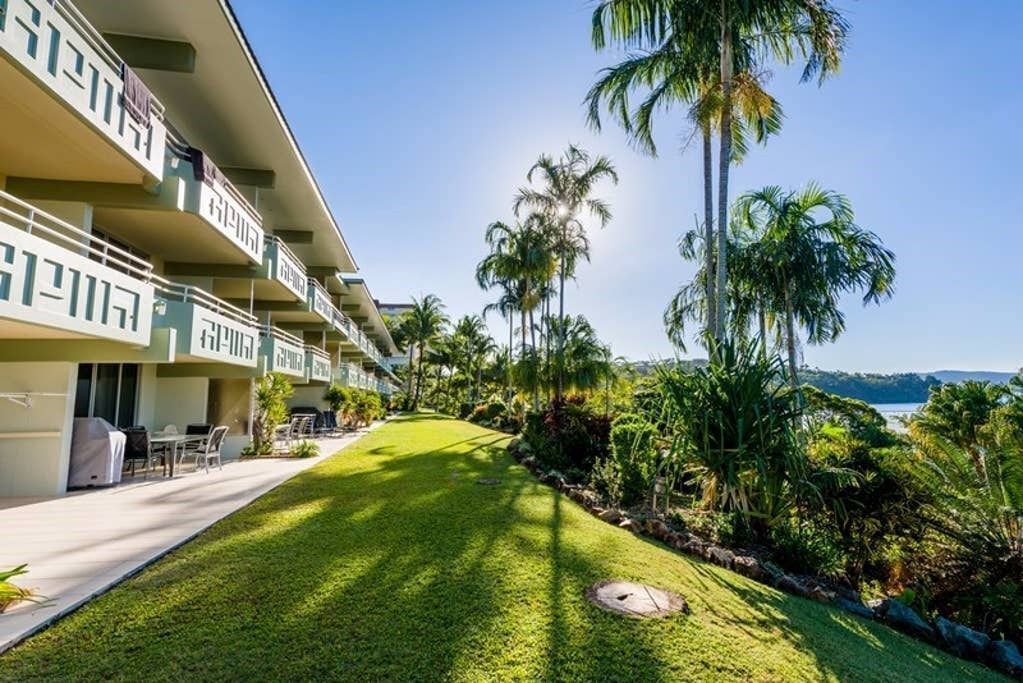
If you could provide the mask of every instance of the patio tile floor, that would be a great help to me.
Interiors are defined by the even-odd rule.
[[[45,604],[21,603],[0,615],[0,653],[135,573],[215,523],[285,481],[353,443],[368,430],[357,433],[338,438],[319,439],[322,456],[305,459],[266,458],[225,463],[223,470],[191,472],[188,466],[173,479],[156,477],[128,479],[117,487],[72,492],[60,498],[0,498],[0,568],[10,568],[27,562],[29,573],[15,580],[20,585],[32,587],[50,600]]]

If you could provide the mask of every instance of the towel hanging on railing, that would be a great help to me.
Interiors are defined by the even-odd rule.
[[[130,69],[127,64],[122,64],[122,79],[123,85],[122,100],[125,110],[133,120],[148,129],[150,125],[151,103],[152,96],[149,90],[135,72]]]
[[[209,156],[203,153],[200,149],[193,147],[189,147],[188,152],[193,168],[194,177],[196,181],[203,182],[211,186],[225,183],[225,178],[222,173],[211,160]]]

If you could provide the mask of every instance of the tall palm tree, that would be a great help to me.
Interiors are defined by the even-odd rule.
[[[560,402],[564,388],[564,285],[566,278],[571,276],[579,259],[588,257],[588,241],[582,217],[584,213],[598,220],[601,227],[606,227],[613,215],[607,202],[592,196],[599,182],[607,179],[617,185],[618,175],[610,159],[602,155],[594,157],[579,147],[571,145],[557,161],[546,155],[541,156],[526,174],[527,183],[532,184],[534,176],[539,176],[540,188],[522,187],[513,202],[516,216],[525,208],[544,218],[551,230],[552,246],[558,258],[559,304],[557,344],[557,382],[555,399]]]
[[[425,354],[427,347],[437,339],[449,321],[444,311],[445,306],[437,296],[432,294],[427,294],[420,299],[412,298],[412,307],[409,312],[410,323],[409,328],[410,341],[418,347],[417,378],[412,406],[412,410],[417,410],[421,399],[426,359]]]
[[[555,334],[565,339],[564,354],[564,381],[567,388],[580,392],[586,392],[598,389],[611,378],[613,367],[609,348],[601,342],[592,326],[584,316],[568,316],[560,320],[552,318],[550,325]]]
[[[750,235],[743,248],[743,257],[760,275],[759,294],[770,308],[784,315],[784,336],[787,349],[789,377],[794,388],[798,386],[796,354],[796,325],[806,329],[808,343],[817,344],[835,341],[845,329],[845,317],[840,308],[840,297],[847,292],[863,292],[863,303],[878,303],[892,295],[895,275],[895,257],[875,234],[856,225],[851,205],[846,197],[812,183],[802,190],[786,192],[775,185],[741,195],[735,206],[736,224]]]
[[[534,213],[512,226],[499,221],[488,226],[485,238],[490,251],[478,265],[476,272],[477,283],[485,290],[498,285],[505,291],[505,301],[516,301],[521,319],[522,349],[521,359],[525,359],[527,353],[526,336],[528,329],[532,342],[528,353],[535,357],[536,351],[534,312],[541,304],[545,295],[545,287],[555,270],[555,260],[546,235],[544,217],[538,213]],[[538,407],[539,399],[534,385],[534,408]]]
[[[752,73],[759,72],[768,56],[787,64],[799,57],[805,60],[802,78],[805,82],[816,76],[819,82],[838,70],[849,25],[829,0],[602,0],[595,9],[592,18],[592,40],[598,50],[614,42],[630,49],[655,49],[667,41],[673,42],[686,56],[686,63],[701,65],[704,73],[709,65],[708,55],[712,55],[717,67],[721,101],[718,117],[719,150],[718,205],[716,259],[716,326],[724,332],[726,326],[729,172],[732,159],[734,98],[736,91],[736,63],[741,63]]]
[[[521,297],[517,297],[513,282],[504,281],[500,283],[502,293],[498,300],[485,305],[483,311],[484,318],[491,311],[496,311],[508,321],[508,344],[505,350],[506,358],[504,365],[506,384],[505,400],[510,402],[514,393],[512,383],[512,359],[514,339],[514,314],[520,307]]]
[[[654,114],[680,104],[685,106],[692,133],[683,148],[684,150],[698,132],[702,143],[702,167],[704,187],[704,266],[706,272],[713,273],[715,268],[712,151],[712,137],[723,101],[721,82],[710,66],[713,55],[704,55],[700,64],[698,55],[680,45],[676,36],[672,36],[654,49],[630,56],[619,64],[605,69],[586,97],[589,122],[598,132],[601,128],[600,111],[602,102],[639,149],[652,156],[657,156],[657,148],[653,135]],[[747,150],[749,137],[762,144],[780,129],[783,116],[779,103],[763,89],[764,75],[745,70],[740,63],[736,70],[733,120],[732,163],[739,163]],[[720,337],[716,321],[715,282],[711,277],[705,281],[705,311],[707,335]],[[630,94],[635,91],[643,92],[646,96],[634,111],[630,109]]]
[[[468,315],[462,317],[455,326],[454,333],[455,343],[460,352],[459,356],[464,364],[464,373],[469,379],[470,392],[469,401],[475,403],[479,400],[480,386],[482,382],[482,369],[488,355],[497,348],[493,338],[487,333],[485,321],[478,315]]]

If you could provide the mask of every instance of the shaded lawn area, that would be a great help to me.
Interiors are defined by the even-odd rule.
[[[430,413],[398,419],[253,503],[156,564],[0,658],[0,679],[295,680],[491,679],[634,680],[995,680],[994,674],[856,617],[775,591],[600,522],[567,499],[537,482],[505,453],[506,436]],[[606,577],[648,582],[683,594],[692,614],[644,622],[616,616],[589,605],[583,597],[587,586]],[[497,487],[476,485],[479,477],[501,477]]]

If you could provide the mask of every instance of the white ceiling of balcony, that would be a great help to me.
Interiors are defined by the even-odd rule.
[[[263,228],[314,232],[312,243],[289,245],[308,266],[334,266],[346,271],[355,271],[355,262],[272,95],[225,0],[134,0],[130,2],[111,2],[107,0],[73,0],[98,31],[186,42],[196,50],[194,73],[141,69],[137,71],[166,109],[168,120],[191,144],[206,151],[219,166],[273,170],[276,174],[275,189],[259,191],[259,208],[267,220]],[[248,197],[253,193],[241,188]]]
[[[383,346],[383,350],[386,355],[395,355],[399,352],[391,337],[381,314],[373,297],[364,281],[360,278],[343,277],[343,281],[346,286],[346,290],[341,297],[342,306],[359,306],[358,312],[347,311],[351,316],[366,318],[363,329],[374,341]]]

